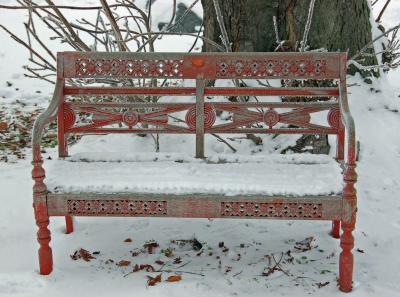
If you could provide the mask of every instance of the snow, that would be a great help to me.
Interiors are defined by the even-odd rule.
[[[124,193],[128,192],[141,193],[190,194],[220,194],[230,196],[251,194],[299,196],[314,195],[328,195],[341,193],[343,187],[340,165],[328,156],[317,156],[313,160],[312,155],[305,158],[300,155],[281,156],[276,155],[271,158],[267,156],[254,158],[228,155],[228,159],[222,155],[213,156],[201,162],[188,156],[177,154],[172,156],[168,154],[151,154],[142,159],[144,155],[129,155],[123,158],[111,155],[112,163],[108,158],[109,154],[102,160],[98,155],[85,154],[77,159],[76,155],[66,160],[47,160],[45,169],[47,174],[46,184],[51,192],[81,193],[85,192]],[[308,159],[306,163],[302,163],[302,159]],[[95,158],[96,162],[87,162]],[[229,163],[229,158],[235,160]],[[318,163],[319,159],[324,162]],[[153,157],[152,161],[147,159]]]
[[[330,222],[309,221],[166,219],[146,218],[77,218],[74,233],[64,235],[64,221],[60,218],[51,218],[52,245],[54,258],[54,272],[46,277],[38,275],[36,231],[33,215],[29,155],[26,160],[10,163],[0,163],[0,184],[2,205],[0,212],[0,296],[119,296],[275,296],[342,296],[336,285],[340,249],[338,241],[329,236]],[[350,296],[400,296],[399,268],[400,228],[400,137],[399,70],[383,75],[382,79],[373,81],[372,85],[365,85],[359,77],[349,77],[349,93],[350,107],[355,119],[357,136],[360,143],[360,159],[357,165],[358,179],[358,207],[354,254],[355,258],[354,289]],[[45,105],[52,91],[45,83],[24,79],[21,67],[28,55],[5,34],[0,32],[0,62],[0,107],[12,107],[16,110],[32,110],[34,104]],[[252,153],[251,157],[239,157],[249,166],[265,163],[285,166],[286,162],[278,163],[275,156],[267,157],[278,147],[296,141],[288,136],[273,138],[267,136],[260,152],[245,139],[237,142],[239,154]],[[133,267],[117,267],[115,261],[130,260],[134,264],[151,264],[158,268],[156,260],[166,261],[166,269],[185,271],[181,282],[174,283],[163,282],[154,287],[146,287],[147,276],[158,274],[142,271],[125,276]],[[111,154],[109,163],[124,159],[132,163],[147,161],[140,153],[153,150],[152,139],[125,136],[119,136],[120,145],[126,152]],[[104,159],[104,152],[112,152],[107,138],[87,136],[69,150],[76,154],[75,161],[88,158],[98,161]],[[161,164],[167,164],[167,154],[174,158],[184,155],[189,165],[193,163],[193,139],[186,136],[162,138],[163,155],[159,155]],[[23,33],[22,22],[24,13],[1,11],[1,22],[9,24],[18,32]],[[205,252],[199,256],[192,248],[176,246],[170,240],[194,238],[203,243]],[[387,13],[387,27],[392,27],[399,21],[400,1],[391,1]],[[89,262],[71,260],[70,255],[80,248],[101,253]],[[287,274],[278,270],[268,276],[260,276],[265,268],[274,266],[268,262],[272,254],[278,262],[284,252],[282,267]],[[206,142],[206,150],[226,154],[225,146],[209,137]],[[178,39],[162,39],[159,46],[179,46],[191,43],[182,36]],[[153,255],[141,251],[143,244],[150,239],[156,240],[160,246]],[[53,148],[44,153],[46,166],[56,159],[56,152]],[[173,249],[175,256],[171,260],[161,252],[168,248]],[[100,154],[89,156],[83,153],[93,146]],[[297,166],[315,166],[311,160],[303,160]],[[229,166],[234,165],[235,155],[226,156]],[[16,100],[22,100],[27,104],[24,108],[15,105]],[[310,249],[304,251],[294,247],[305,246],[310,241]],[[83,2],[76,0],[59,2],[73,5]],[[171,263],[176,256],[183,260],[179,265]],[[217,247],[222,240],[229,251]],[[86,0],[87,5],[97,5],[98,1]],[[5,81],[13,81],[14,87],[7,87]],[[132,238],[132,243],[122,242],[127,238]],[[317,284],[330,283],[320,289]],[[287,250],[294,259],[290,263]],[[172,273],[162,273],[164,279]],[[134,258],[130,251],[139,252]],[[11,0],[1,3],[14,4]],[[313,171],[317,177],[320,171]],[[258,159],[259,163],[249,161]]]

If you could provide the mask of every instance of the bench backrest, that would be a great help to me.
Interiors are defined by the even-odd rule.
[[[196,79],[195,87],[165,87],[141,86],[121,87],[67,86],[64,82],[63,96],[140,95],[159,96],[163,95],[184,96],[196,95],[196,102],[168,103],[146,102],[92,102],[88,103],[65,101],[59,109],[58,115],[60,155],[66,155],[66,135],[73,133],[183,133],[196,134],[196,156],[200,157],[204,156],[204,133],[223,133],[324,134],[341,134],[343,129],[340,122],[340,82],[345,81],[346,69],[346,53],[200,53],[196,54],[180,53],[119,53],[63,52],[58,54],[57,78],[63,82],[73,79],[94,79],[99,80],[122,79]],[[311,79],[320,80],[333,79],[339,82],[338,87],[299,87],[293,88],[251,87],[207,87],[204,81],[217,79]],[[204,96],[225,96],[310,96],[337,97],[337,101],[306,103],[282,102],[204,102]],[[327,125],[311,123],[311,114],[327,110]],[[217,123],[216,113],[225,111],[232,115],[231,120],[221,123]],[[78,123],[77,118],[79,113],[92,114],[92,120],[88,123]],[[185,119],[181,122],[177,122],[173,114],[186,111]]]

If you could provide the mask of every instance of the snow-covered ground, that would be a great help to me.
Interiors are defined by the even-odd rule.
[[[294,296],[341,296],[336,283],[338,268],[339,241],[329,236],[330,222],[251,220],[154,219],[145,218],[77,218],[73,234],[65,235],[63,218],[51,218],[52,245],[54,256],[54,272],[46,277],[38,275],[36,231],[33,215],[30,170],[30,155],[24,160],[0,164],[0,296],[112,296]],[[350,106],[356,123],[357,136],[361,146],[357,170],[359,174],[358,190],[359,206],[355,236],[355,264],[353,296],[400,296],[399,268],[400,232],[400,133],[400,71],[396,71],[366,86],[359,77],[349,77]],[[25,79],[21,67],[28,54],[2,31],[0,37],[0,109],[29,111],[46,104],[52,90],[46,83]],[[147,275],[156,276],[157,272],[141,271],[129,274],[135,264],[150,264],[157,270],[162,266],[155,261],[165,261],[162,270],[182,271],[182,281],[174,283],[164,282],[153,287],[146,287]],[[0,11],[0,22],[8,25],[22,35],[21,20],[25,18],[22,12]],[[159,41],[158,50],[164,50],[179,46],[183,51],[191,46],[191,39],[172,37]],[[386,14],[387,28],[399,22],[400,2],[395,0]],[[70,255],[81,248],[92,252],[99,251],[90,262],[71,259]],[[203,252],[199,253],[188,244],[178,244],[170,240],[190,239],[195,236],[203,245]],[[100,145],[105,142],[89,138],[72,147],[70,151],[78,151],[93,144]],[[142,247],[149,240],[155,240],[159,245],[154,254],[148,254]],[[132,136],[124,136],[124,143],[131,143],[133,148],[143,145]],[[268,273],[268,268],[280,261],[282,269]],[[223,151],[216,142],[207,146],[217,152]],[[128,267],[115,265],[122,260],[132,261]],[[61,4],[78,4],[84,1],[55,1]],[[55,156],[55,149],[48,149],[44,156]],[[157,0],[162,4],[156,13],[162,14],[163,0]],[[93,0],[85,0],[86,5],[98,4]],[[264,148],[265,154],[271,151],[267,143]],[[163,279],[174,273],[163,272]],[[251,147],[245,143],[240,152]],[[14,4],[15,1],[0,1],[6,4]],[[167,258],[169,248],[174,254]],[[147,150],[152,144],[144,143]],[[12,86],[7,86],[6,81],[12,82]],[[107,147],[96,146],[106,151]],[[131,237],[131,242],[124,241]]]

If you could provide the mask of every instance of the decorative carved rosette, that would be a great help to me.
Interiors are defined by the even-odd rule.
[[[137,112],[131,111],[125,111],[122,116],[122,120],[124,124],[125,124],[129,127],[135,126],[139,121],[139,115]]]
[[[209,104],[205,104],[204,107],[204,128],[207,129],[211,128],[214,124],[216,120],[216,114],[214,108]],[[196,107],[194,106],[188,110],[186,114],[185,121],[188,126],[191,130],[195,130],[196,128]]]
[[[280,115],[273,109],[268,109],[264,114],[263,119],[266,124],[267,124],[270,129],[278,123],[280,119]]]
[[[339,128],[340,124],[340,110],[337,108],[335,108],[330,110],[327,117],[328,123],[331,127],[335,128]]]
[[[73,127],[76,121],[76,115],[74,110],[72,109],[71,104],[67,103],[64,103],[63,108],[64,127],[67,130]]]

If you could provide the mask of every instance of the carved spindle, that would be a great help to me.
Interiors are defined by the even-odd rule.
[[[347,164],[344,174],[344,179],[345,185],[343,191],[342,221],[342,230],[343,232],[340,239],[340,245],[342,250],[339,261],[339,282],[340,290],[344,292],[350,292],[352,289],[352,283],[353,265],[354,261],[352,251],[354,244],[354,238],[351,232],[355,229],[356,215],[356,205],[357,201],[356,190],[354,185],[357,180],[357,175],[355,169],[355,165],[351,165]]]
[[[34,161],[33,164],[32,177],[34,181],[33,192],[33,204],[35,216],[36,223],[39,229],[37,233],[37,239],[40,245],[39,252],[39,258],[40,274],[44,275],[48,275],[52,270],[53,263],[52,258],[52,251],[49,245],[51,239],[51,235],[48,227],[49,223],[49,219],[47,211],[47,207],[46,198],[47,190],[46,186],[43,181],[45,177],[45,171],[42,165],[42,160],[38,161]]]

